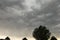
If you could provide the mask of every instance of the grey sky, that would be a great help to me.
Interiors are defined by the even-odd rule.
[[[54,35],[59,36],[57,35],[58,33],[60,37],[60,26],[59,28],[60,24],[60,0],[0,0],[0,34],[2,35],[15,36],[19,37],[23,36],[27,36],[31,35],[31,34],[34,29],[35,28],[40,26],[41,25],[45,25],[48,27],[46,28],[50,28],[49,29]]]

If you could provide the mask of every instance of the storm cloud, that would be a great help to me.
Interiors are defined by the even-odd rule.
[[[59,25],[60,27],[60,1],[58,0],[0,0],[0,34],[2,35],[15,36],[19,36],[19,37],[23,36],[27,36],[32,35],[32,30],[33,32],[34,28],[39,27],[41,25],[46,25],[47,27],[52,33],[53,34],[57,36],[59,35],[56,35],[60,33],[59,29],[60,29]]]

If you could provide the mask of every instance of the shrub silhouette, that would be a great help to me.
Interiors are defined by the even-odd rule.
[[[27,40],[26,36],[25,38],[21,39],[23,40]]]
[[[54,35],[53,37],[52,35],[51,40],[57,40],[57,39]]]
[[[8,37],[6,37],[5,40],[10,40],[10,38]]]
[[[0,40],[4,40],[5,39],[0,39]]]
[[[40,25],[37,29],[36,27],[35,30],[33,32],[33,37],[37,40],[48,40],[50,36],[51,33],[49,31],[46,27],[41,25],[41,27]]]
[[[0,39],[1,40],[11,40],[9,39],[11,38],[7,37],[4,39]]]

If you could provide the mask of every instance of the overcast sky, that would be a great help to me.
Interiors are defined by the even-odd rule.
[[[28,37],[32,35],[32,30],[33,32],[34,28],[41,26],[39,25],[43,25],[47,26],[47,27],[51,32],[52,34],[58,37],[60,36],[60,0],[0,0],[0,35],[9,36],[23,37],[26,37],[24,36]]]

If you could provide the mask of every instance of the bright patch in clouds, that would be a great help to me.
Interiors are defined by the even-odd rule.
[[[24,5],[28,8],[26,9],[32,10],[32,8],[36,8],[37,9],[41,7],[41,4],[39,3],[40,4],[36,3],[36,0],[24,0],[26,1],[22,4]]]
[[[60,40],[60,38],[57,38],[57,40]]]

